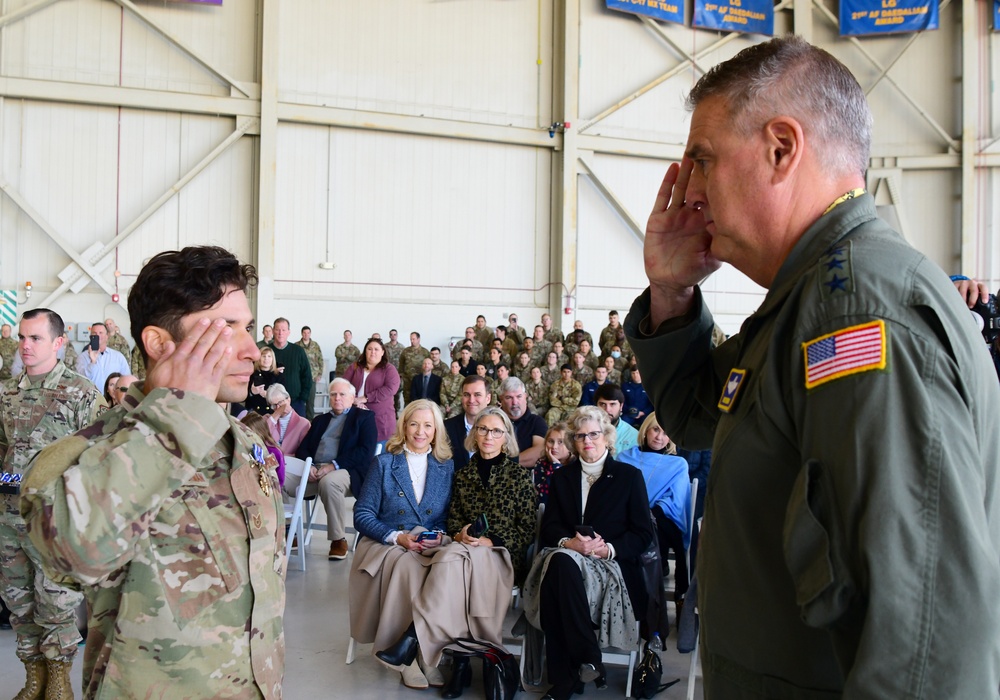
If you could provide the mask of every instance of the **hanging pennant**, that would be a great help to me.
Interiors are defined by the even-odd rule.
[[[769,36],[774,34],[774,8],[772,0],[695,0],[694,9],[693,26],[706,29],[760,34]]]
[[[840,36],[877,35],[881,34],[913,32],[938,29],[939,23],[938,0],[840,0]]]

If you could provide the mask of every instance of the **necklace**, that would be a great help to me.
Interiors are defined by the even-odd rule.
[[[601,474],[600,473],[596,474],[585,474],[585,477],[589,485],[593,486],[592,485],[600,478]]]

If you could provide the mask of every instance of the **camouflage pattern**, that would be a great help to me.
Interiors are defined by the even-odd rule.
[[[614,344],[614,341],[617,335],[618,329],[622,328],[620,322],[617,329],[612,327],[609,323],[601,332],[599,336],[599,345],[595,347],[603,348],[607,344]]]
[[[22,489],[21,506],[31,539],[49,569],[82,583],[92,612],[84,663],[84,695],[88,698],[280,698],[285,649],[282,622],[285,597],[284,514],[273,460],[263,469],[252,458],[254,448],[267,453],[258,437],[205,397],[161,387],[144,396],[138,384],[131,385],[121,406],[104,413],[95,424],[49,447],[37,457]]]
[[[513,375],[520,379],[526,384],[530,381],[530,373],[533,366],[530,362],[527,366],[516,366],[513,371]]]
[[[547,425],[551,426],[560,421],[567,419],[578,406],[582,395],[582,385],[574,379],[566,381],[560,380],[551,385],[549,392],[549,400],[550,408],[547,412],[545,417]]]
[[[116,331],[115,333],[109,336],[107,345],[121,353],[124,357],[128,358],[131,352],[131,348],[126,338]]]
[[[441,403],[446,418],[457,415],[462,411],[461,402],[461,387],[465,377],[460,374],[453,375],[449,373],[442,380],[440,391]]]
[[[405,347],[397,341],[391,341],[384,344],[385,350],[388,357],[388,362],[394,366],[399,371],[400,357]]]
[[[581,387],[594,379],[594,373],[592,368],[585,364],[581,367],[572,369],[572,373],[573,379],[580,383]]]
[[[76,625],[76,610],[84,598],[79,585],[56,582],[45,575],[39,555],[30,541],[18,505],[18,496],[1,494],[2,508],[0,515],[0,594],[11,611],[11,622],[17,636],[17,657],[23,661],[45,659],[72,661],[81,638]],[[102,395],[90,381],[72,371],[62,362],[57,362],[54,368],[40,381],[33,382],[26,373],[0,384],[0,460],[4,472],[26,475],[32,458],[46,446],[90,424],[105,405]]]
[[[139,380],[144,381],[146,376],[145,364],[137,343],[136,348],[133,348],[130,359],[131,373],[139,379]]]
[[[360,356],[360,349],[352,343],[341,343],[335,350],[336,367],[335,368],[336,376],[342,377],[348,366],[356,361]]]
[[[543,380],[536,382],[531,381],[530,376],[524,381],[528,398],[528,407],[532,412],[544,417],[550,408],[549,397],[549,393],[550,385]]]
[[[430,357],[430,353],[428,349],[421,347],[415,348],[411,346],[403,350],[400,357],[400,364],[399,373],[405,402],[409,404],[410,398],[410,390],[412,378],[422,372],[422,364],[423,360]]]
[[[472,359],[482,363],[484,356],[484,346],[480,341],[473,339],[471,346],[471,351]],[[452,360],[456,360],[460,359],[459,353],[464,343],[464,339],[451,348],[451,354]]]
[[[585,357],[584,361],[585,365],[589,367],[593,370],[602,365],[601,359],[592,351]]]
[[[561,331],[558,327],[553,326],[550,330],[544,333],[544,339],[551,344],[564,341],[564,337]]]
[[[570,330],[567,334],[564,340],[564,348],[568,350],[569,344],[573,339],[576,330]],[[583,338],[590,342],[591,346],[594,347],[593,339],[590,333],[584,330],[583,333]]]
[[[508,335],[502,343],[501,348],[501,353],[509,359],[511,357],[516,356],[520,349],[520,344],[515,339]]]
[[[311,340],[307,345],[302,339],[295,344],[304,349],[308,359],[312,378],[314,383],[320,380],[324,372],[325,366],[325,362],[321,347],[315,340]]]
[[[621,386],[622,382],[622,372],[617,369],[609,371],[607,379],[608,382]]]
[[[78,359],[78,353],[72,343],[67,340],[64,345],[63,362],[69,368],[75,367]]]
[[[507,326],[507,339],[512,340],[519,348],[523,346],[525,340],[528,336],[524,327],[519,326],[513,329]]]
[[[2,360],[2,367],[0,367],[0,381],[12,378],[11,369],[13,365],[14,357],[18,348],[18,341],[12,337],[10,338],[0,338],[0,360]]]
[[[572,340],[567,340],[564,344],[564,354],[568,357],[572,357],[579,349],[579,345]],[[560,366],[562,363],[560,360]]]
[[[482,329],[474,328],[475,339],[479,341],[484,347],[488,347],[492,341],[495,333],[494,329],[487,325]]]
[[[626,362],[630,361],[633,356],[633,352],[627,339],[613,340],[601,346],[601,354],[602,358],[610,356],[613,346],[618,345],[622,354],[621,358],[616,358]]]
[[[544,365],[546,356],[552,349],[552,343],[544,340],[542,341],[535,341],[535,345],[530,352],[531,364],[535,366],[540,366]]]
[[[450,365],[439,359],[437,363],[432,369],[432,373],[442,378],[442,379],[446,377],[450,374]]]
[[[561,366],[558,362],[555,367],[551,368],[546,365],[541,366],[542,380],[547,386],[550,386],[561,379]]]

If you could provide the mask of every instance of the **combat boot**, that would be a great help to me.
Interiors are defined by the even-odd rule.
[[[46,669],[46,663],[44,659],[37,659],[39,660],[24,661],[26,672],[26,680],[25,687],[15,696],[13,700],[43,700],[45,693],[47,672]]]
[[[70,670],[72,666],[72,660],[61,661],[48,659],[46,663],[47,667],[47,679],[45,687],[44,700],[73,700],[73,694],[70,677]]]

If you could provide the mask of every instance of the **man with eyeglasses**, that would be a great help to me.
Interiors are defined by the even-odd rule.
[[[0,384],[0,464],[4,473],[25,475],[34,456],[49,444],[90,424],[105,405],[102,395],[89,380],[69,369],[56,355],[64,342],[64,323],[59,315],[47,309],[35,309],[24,313],[19,326],[19,351],[24,367],[24,372]],[[0,494],[0,595],[12,612],[10,620],[17,636],[17,657],[25,666],[27,678],[19,697],[60,697],[71,692],[69,674],[80,638],[76,623],[76,611],[84,598],[79,586],[53,581],[45,572],[35,549],[28,539],[25,522],[20,513],[17,494]]]
[[[543,454],[547,426],[544,419],[527,409],[527,391],[523,382],[518,377],[508,377],[499,384],[500,406],[510,419],[513,427],[519,450],[518,462],[524,467],[529,468],[534,467],[537,461]]]
[[[484,378],[475,373],[466,377],[462,384],[461,392],[462,414],[447,419],[444,423],[447,435],[452,446],[454,465],[456,470],[463,468],[468,465],[471,453],[464,448],[465,439],[478,414],[491,403],[492,397]]]
[[[607,413],[617,433],[615,445],[615,455],[621,454],[625,450],[638,444],[638,433],[636,429],[620,418],[624,405],[624,394],[619,386],[611,383],[606,382],[598,387],[594,395],[594,400],[597,407]]]
[[[124,396],[131,385],[140,380],[134,375],[124,375],[118,379],[112,397],[115,405],[120,405]]]

